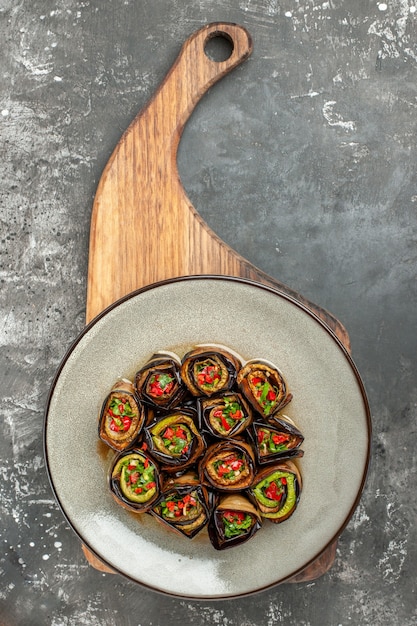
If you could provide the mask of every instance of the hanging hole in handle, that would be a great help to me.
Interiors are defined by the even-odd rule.
[[[205,44],[204,51],[207,57],[211,60],[217,62],[223,62],[229,59],[233,53],[234,47],[233,41],[227,33],[215,32],[210,35]]]

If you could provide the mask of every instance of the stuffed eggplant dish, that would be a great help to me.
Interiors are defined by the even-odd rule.
[[[208,432],[213,436],[227,439],[235,436],[244,431],[251,424],[252,418],[252,411],[245,399],[238,393],[229,392],[212,398],[199,399],[198,404],[201,420]]]
[[[213,546],[216,550],[221,550],[237,546],[249,540],[262,526],[262,519],[258,510],[243,493],[236,493],[220,497],[218,502],[213,511],[208,527],[209,538]]]
[[[292,396],[280,371],[269,362],[259,359],[244,362],[233,351],[219,345],[200,345],[186,352],[182,360],[174,353],[166,351],[154,353],[136,373],[133,383],[126,379],[116,381],[103,403],[99,418],[99,438],[114,450],[108,476],[109,489],[116,503],[126,509],[137,514],[145,513],[166,528],[190,540],[201,532],[217,551],[241,545],[251,539],[268,519],[276,525],[291,517],[298,505],[302,487],[302,478],[298,462],[304,454],[301,446],[305,438],[290,417],[282,414],[281,409],[289,403]]]
[[[145,416],[144,410],[134,393],[134,385],[128,380],[119,380],[113,387],[103,403],[99,418],[99,436],[101,440],[113,449],[120,451],[132,446],[135,441],[138,437],[144,424]]]
[[[255,466],[253,450],[249,444],[244,441],[231,440],[217,443],[210,446],[200,463],[200,478],[202,483],[221,491],[239,491],[247,488],[251,486],[254,479],[255,471]]]
[[[282,375],[276,367],[266,361],[258,360],[253,360],[246,363],[244,367],[240,370],[237,376],[237,382],[241,391],[256,411],[266,418],[276,413],[290,402],[292,398],[292,394],[287,391],[286,383]]]
[[[232,387],[236,380],[237,372],[240,368],[241,364],[237,357],[222,348],[212,348],[209,346],[200,346],[188,352],[184,357],[182,361],[181,372],[181,377],[191,394],[196,397],[203,396],[209,397],[220,392],[228,391]]]
[[[262,465],[275,462],[280,459],[302,457],[304,454],[300,447],[305,438],[300,431],[286,418],[273,418],[268,422],[257,421],[252,424],[251,433],[254,444],[254,448],[258,464]]]
[[[295,511],[298,503],[302,487],[301,475],[297,467],[293,461],[285,461],[273,466],[261,469],[257,474],[253,485],[250,491],[253,501],[259,509],[261,516],[275,523],[279,523],[289,518]]]
[[[138,397],[144,402],[158,408],[169,409],[174,406],[179,404],[186,391],[180,376],[180,359],[175,354],[162,352],[154,354],[151,358],[135,375],[135,384]]]
[[[163,418],[159,418],[145,429],[145,441],[147,444],[150,452],[160,463],[162,468],[166,471],[177,471],[185,468],[195,463],[205,449],[205,442],[196,425],[196,411],[186,406],[185,408],[179,408]]]
[[[155,462],[146,452],[140,449],[134,449],[127,452],[120,453],[113,461],[109,479],[111,492],[116,501],[127,509],[137,512],[145,512],[150,509],[159,496],[160,490],[160,478],[159,471]]]
[[[156,518],[173,530],[189,538],[193,538],[207,524],[209,517],[209,513],[206,490],[201,487],[195,474],[191,472],[176,479],[168,479],[163,489],[163,492],[159,500],[154,506],[151,512]]]

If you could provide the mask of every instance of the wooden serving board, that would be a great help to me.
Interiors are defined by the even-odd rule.
[[[90,238],[86,319],[87,323],[115,301],[137,289],[162,280],[183,276],[204,274],[225,275],[247,278],[277,288],[294,297],[326,322],[346,348],[350,350],[349,337],[344,327],[335,317],[255,267],[227,245],[204,222],[188,199],[179,177],[176,160],[178,146],[184,126],[199,100],[212,85],[247,58],[252,53],[252,39],[243,27],[229,23],[212,23],[198,30],[185,42],[176,61],[152,99],[133,121],[121,138],[106,166],[100,180],[93,205]],[[333,542],[316,561],[291,580],[297,582],[313,580],[326,572],[333,565],[337,542]],[[212,37],[223,37],[231,42],[233,49],[229,59],[215,62],[207,56],[204,48]],[[84,546],[83,550],[89,563],[101,571],[113,572]]]

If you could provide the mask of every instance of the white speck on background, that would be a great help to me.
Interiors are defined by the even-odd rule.
[[[308,97],[312,98],[317,96],[320,95],[320,92],[315,91],[311,89],[308,92],[294,95],[291,95],[291,99],[305,98]]]
[[[382,573],[383,578],[391,583],[391,584],[397,582],[401,575],[404,562],[407,556],[407,539],[397,541],[391,540],[388,545],[388,547],[381,559],[379,559],[378,566]]]
[[[23,58],[23,54],[21,59],[19,59],[23,66],[34,76],[42,76],[48,74],[52,71],[52,67],[48,63],[42,64],[37,65],[29,59]]]
[[[102,626],[103,622],[99,615],[100,611],[99,608],[102,603],[103,605],[103,593],[98,592],[88,601],[87,605],[75,610],[74,614],[71,615],[72,621],[70,622],[79,626]],[[108,616],[106,622],[106,626],[118,626],[120,623],[116,615],[115,617]],[[50,626],[63,626],[63,623],[60,617],[53,617]],[[148,626],[152,626],[151,622]]]
[[[47,560],[51,557],[50,556],[49,554],[44,554],[43,556],[42,554],[42,559],[46,561]]]
[[[62,82],[63,79],[61,78],[63,77],[55,76],[54,77],[54,81],[57,82]]]
[[[9,111],[8,109],[4,109],[1,111],[1,115],[4,117],[7,117],[9,115]]]
[[[292,12],[290,11],[286,11],[285,14],[286,17],[292,17]]]
[[[364,505],[360,502],[359,505],[355,511],[355,512],[352,518],[352,521],[354,529],[357,530],[362,524],[366,524],[371,520],[364,509]]]
[[[404,53],[415,60],[417,56],[409,44],[414,43],[414,34],[410,25],[410,15],[414,14],[416,10],[416,6],[410,6],[409,0],[400,0],[398,3],[398,13],[395,20],[390,20],[390,24],[387,23],[388,19],[385,13],[388,7],[388,3],[379,3],[377,6],[382,13],[384,17],[375,19],[368,28],[368,34],[373,34],[380,38],[383,44],[384,57],[397,58]]]
[[[324,103],[322,110],[323,115],[329,125],[335,127],[339,127],[343,129],[347,132],[356,130],[356,125],[354,121],[344,121],[342,117],[339,113],[335,112],[334,108],[337,102],[332,100]]]

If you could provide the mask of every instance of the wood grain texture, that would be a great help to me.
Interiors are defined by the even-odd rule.
[[[199,100],[213,84],[246,59],[253,52],[250,34],[243,27],[230,23],[214,23],[201,28],[185,42],[173,66],[149,103],[137,116],[121,138],[104,170],[97,189],[92,212],[90,238],[86,319],[87,323],[122,296],[149,284],[174,277],[204,274],[227,275],[251,279],[284,291],[308,307],[330,327],[349,352],[349,337],[344,327],[333,315],[302,297],[293,290],[255,267],[226,244],[205,223],[190,202],[180,180],[177,168],[177,150],[184,126]],[[334,542],[316,561],[289,582],[299,582],[312,580],[324,574],[333,564],[337,542]],[[229,58],[223,61],[213,61],[205,53],[206,42],[216,36],[226,37],[234,47]],[[101,571],[113,572],[84,546],[83,551],[90,564]]]

